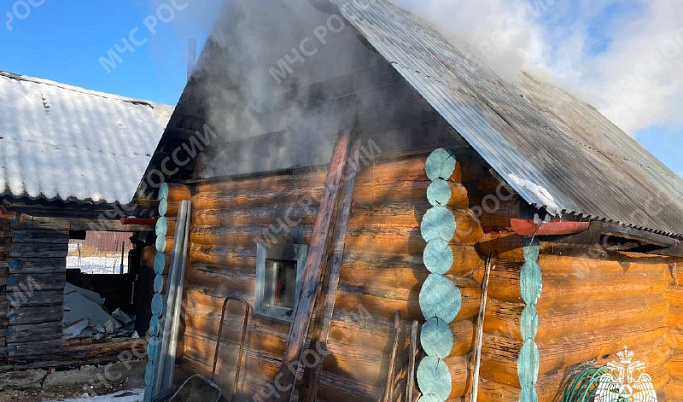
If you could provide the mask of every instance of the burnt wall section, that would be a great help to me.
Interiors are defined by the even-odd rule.
[[[11,245],[8,251],[8,276],[6,282],[6,291],[9,308],[7,319],[6,342],[9,362],[18,364],[46,360],[62,347],[63,292],[66,278],[66,258],[68,251],[69,232],[67,226],[35,224],[29,220],[21,222],[14,220],[10,223]]]
[[[8,326],[9,301],[7,296],[6,287],[7,279],[9,275],[9,250],[11,243],[11,236],[10,221],[6,219],[0,219],[0,366],[7,365],[7,338],[6,333]]]

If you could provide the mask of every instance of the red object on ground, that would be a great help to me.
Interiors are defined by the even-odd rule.
[[[590,222],[565,222],[561,221],[551,222],[544,222],[537,225],[533,220],[517,219],[511,219],[511,225],[514,232],[519,235],[527,237],[536,235],[540,236],[557,235],[564,235],[577,234],[588,230],[590,226]]]
[[[154,226],[159,218],[141,218],[131,217],[121,218],[121,223],[124,225],[141,225]]]

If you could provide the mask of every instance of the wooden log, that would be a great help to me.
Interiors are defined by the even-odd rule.
[[[461,293],[457,286],[447,278],[443,276],[435,274],[431,274],[425,281],[421,289],[419,296],[419,303],[423,316],[428,320],[435,317],[448,323],[452,322],[458,314],[462,304],[462,300]]]
[[[478,402],[502,402],[515,401],[519,400],[521,390],[517,387],[492,381],[483,381],[481,382],[478,394]]]
[[[430,272],[443,275],[448,274],[455,274],[469,272],[481,264],[481,259],[474,246],[465,245],[459,244],[453,245],[441,239],[436,239],[429,242],[425,248],[423,257],[424,265]]]
[[[13,245],[9,250],[9,256],[12,258],[59,258],[66,257],[68,252],[68,248],[66,243],[60,244],[47,244],[27,243],[25,244],[21,244]]]
[[[452,212],[447,207],[432,207],[426,212],[422,218],[420,226],[420,232],[423,239],[427,242],[438,239],[449,241],[454,237],[456,229],[456,219]]]
[[[426,193],[431,181],[425,179],[417,181],[405,181],[377,182],[373,184],[367,183],[356,186],[354,194],[354,202],[358,205],[366,206],[379,205],[383,205],[389,203],[403,203],[415,201],[422,201],[426,198]]]
[[[294,188],[304,188],[319,187],[323,185],[327,174],[325,169],[314,168],[307,170],[302,170],[294,172],[284,172],[277,174],[273,174],[262,176],[254,176],[242,178],[236,178],[232,180],[214,182],[210,183],[198,184],[196,187],[197,194],[217,193],[222,194],[245,194],[261,190],[278,191],[285,191]]]
[[[7,291],[16,292],[45,291],[48,290],[61,290],[65,287],[66,277],[65,271],[61,273],[45,274],[11,274],[9,278],[7,278]]]
[[[191,189],[187,185],[176,183],[168,183],[168,193],[166,199],[173,201],[191,200],[192,194]]]
[[[451,395],[453,380],[450,372],[450,368],[444,361],[433,356],[427,356],[422,359],[418,366],[416,377],[419,389],[423,395],[421,399],[426,398],[427,400],[444,401]]]
[[[7,293],[7,298],[11,305],[12,303],[27,307],[31,307],[55,305],[62,305],[64,300],[63,289],[55,290],[39,290],[35,289],[32,291],[25,291],[11,292]]]
[[[278,244],[289,241],[310,244],[312,229],[311,227],[299,226],[288,228],[287,232],[283,233],[278,226],[271,227],[260,227],[240,228],[234,229],[223,227],[218,227],[196,226],[192,225],[190,236],[192,244],[232,246],[236,248],[255,249],[257,242],[272,244]]]
[[[12,238],[11,240],[13,244],[26,243],[58,244],[62,245],[68,243],[69,237],[68,232],[64,231],[40,230],[14,230],[12,233]]]
[[[449,325],[454,342],[450,356],[466,356],[472,351],[474,339],[474,326],[472,320],[463,320],[459,321],[455,321]]]
[[[446,322],[437,318],[431,318],[423,325],[420,334],[420,343],[423,349],[428,356],[434,356],[443,360],[451,354],[454,344],[454,340],[453,335],[449,326]]]
[[[447,149],[439,148],[434,151],[430,154],[425,162],[425,166],[424,168],[427,176],[430,180],[434,181],[438,179],[449,180],[456,174],[457,163],[455,153],[452,151]],[[456,181],[458,181],[456,176]]]
[[[24,306],[15,307],[8,315],[7,319],[10,326],[18,325],[42,323],[45,322],[51,322],[57,319],[61,321],[63,314],[63,307],[60,305],[56,306],[51,306],[34,307],[32,306],[28,307]]]
[[[521,200],[516,196],[509,199],[502,200],[493,194],[490,196],[485,196],[481,203],[481,212],[479,218],[483,229],[486,233],[495,232],[511,232],[511,219],[516,219],[520,218]]]
[[[332,217],[338,197],[341,178],[345,169],[351,131],[347,130],[339,138],[336,145],[329,165],[325,188],[320,205],[320,213],[317,219],[303,274],[301,293],[294,311],[293,320],[289,334],[286,351],[283,357],[280,372],[283,377],[284,383],[291,383],[295,375],[286,367],[299,358],[308,329],[311,313],[314,306],[316,289],[320,276],[324,256],[326,252]],[[287,400],[289,396],[284,396],[278,399],[283,402]]]
[[[238,271],[224,270],[217,270],[205,265],[201,265],[193,264],[191,268],[186,273],[185,280],[191,283],[205,287],[212,288],[225,288],[240,292],[247,294],[254,293],[256,280],[255,275],[255,267],[251,273],[247,274]]]
[[[256,227],[261,226],[266,227],[270,225],[296,226],[300,225],[313,226],[318,212],[318,208],[311,206],[302,206],[282,204],[283,205],[269,205],[261,207],[229,210],[203,210],[195,211],[193,215],[193,224],[204,226],[229,226],[233,228],[246,227]]]
[[[65,258],[25,258],[20,257],[9,259],[8,269],[10,273],[23,274],[57,273],[66,271],[66,262]]]
[[[7,347],[8,358],[10,362],[14,361],[18,359],[23,359],[30,356],[44,356],[53,354],[62,347],[62,341],[61,337],[59,339],[42,341],[37,341],[25,343],[19,343],[9,344]]]
[[[5,333],[7,338],[7,342],[12,344],[30,341],[40,341],[61,339],[63,325],[61,321],[56,322],[52,322],[24,325],[14,325],[7,329]]]
[[[455,215],[456,219],[456,225],[455,241],[466,244],[473,244],[479,242],[484,234],[481,224],[471,211],[467,210],[468,211],[456,211]]]
[[[443,206],[452,209],[465,209],[469,208],[469,200],[466,188],[462,184],[450,182],[442,179],[437,179],[430,184],[427,190],[427,199],[432,206]]]
[[[196,211],[193,215],[193,221],[197,211],[205,211],[212,210],[229,211],[235,209],[253,208],[283,205],[301,206],[312,205],[311,200],[314,200],[313,204],[317,204],[317,201],[321,198],[323,189],[322,181],[318,186],[301,188],[295,187],[280,189],[270,189],[268,188],[241,193],[239,192],[215,193],[200,193],[193,196],[192,201]]]

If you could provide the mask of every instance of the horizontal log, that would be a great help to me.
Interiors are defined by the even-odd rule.
[[[45,356],[52,355],[62,347],[62,339],[60,338],[55,340],[37,341],[25,343],[21,343],[9,344],[7,347],[8,358],[10,362],[30,356]]]
[[[583,302],[563,305],[539,312],[539,319],[541,324],[535,337],[536,342],[551,341],[565,337],[570,333],[592,330],[609,332],[613,328],[625,322],[639,322],[657,317],[664,318],[668,311],[668,304],[660,298],[652,297],[647,299],[641,299],[636,303],[615,303],[610,300],[594,302],[587,300]],[[524,303],[509,303],[491,299],[487,308],[484,327],[487,333],[521,341],[520,324],[522,312],[524,307]]]
[[[521,390],[517,387],[506,384],[498,383],[481,378],[480,381],[478,391],[478,402],[506,402],[519,400]]]
[[[444,206],[453,209],[469,209],[469,200],[466,188],[461,184],[439,179],[432,182],[427,190],[427,199],[432,206]]]
[[[488,233],[493,232],[502,232],[511,231],[511,219],[516,219],[520,218],[521,200],[517,197],[502,200],[500,197],[493,195],[483,199],[481,203],[481,211],[479,218],[484,231]]]
[[[261,190],[280,191],[287,190],[295,187],[300,188],[318,187],[323,185],[326,177],[326,170],[315,169],[307,172],[303,171],[295,173],[285,173],[243,178],[239,178],[232,180],[222,181],[196,185],[197,194],[216,193],[244,193]]]
[[[33,291],[19,292],[11,292],[7,293],[7,299],[12,303],[18,306],[30,307],[45,306],[45,305],[52,306],[62,305],[64,300],[63,289],[55,290],[40,290],[34,289]]]
[[[57,273],[66,271],[66,258],[20,258],[11,258],[8,265],[10,273],[24,274],[43,273]]]
[[[313,206],[304,206],[281,204],[274,204],[261,207],[225,210],[196,210],[193,214],[193,224],[204,226],[227,226],[232,228],[247,227],[254,227],[274,225],[295,226],[301,225],[308,226],[313,226],[318,212],[318,208]]]
[[[480,373],[482,380],[490,381],[514,387],[519,389],[519,380],[517,370],[517,360],[522,346],[522,342],[495,335],[484,333],[482,340],[481,364]]]
[[[461,169],[458,169],[458,161],[455,154],[451,149],[439,148],[430,153],[424,163],[425,173],[429,179],[433,181],[439,179],[449,180],[455,175],[457,179],[457,172]]]
[[[401,181],[377,182],[373,184],[367,183],[361,185],[357,184],[354,189],[353,199],[355,204],[364,206],[379,205],[390,203],[398,203],[419,201],[423,201],[426,197],[427,188],[432,182],[428,180],[420,181]]]
[[[424,321],[419,304],[419,289],[383,289],[355,287],[340,285],[338,291],[335,306],[349,308],[354,308],[361,306],[373,315],[384,316],[389,316],[397,310],[401,310],[401,317],[407,320],[415,320]],[[454,321],[471,319],[478,313],[481,294],[481,290],[473,284],[461,278],[449,278],[457,285],[461,293],[462,301],[461,308]]]
[[[261,189],[244,192],[208,193],[200,193],[193,196],[192,201],[194,210],[199,211],[218,210],[226,212],[235,209],[252,208],[283,205],[300,206],[317,205],[317,201],[321,198],[323,185],[313,187],[304,187],[306,188],[295,187],[283,189]]]
[[[61,321],[52,322],[24,325],[15,325],[8,328],[5,332],[8,343],[25,343],[28,341],[35,341],[56,340],[62,338],[63,325]]]
[[[186,273],[186,281],[201,286],[211,288],[228,289],[244,293],[254,293],[255,287],[255,266],[250,274],[238,271],[215,269],[209,266],[194,264]]]
[[[643,274],[660,275],[663,279],[668,270],[667,264],[661,263],[645,263],[623,262],[612,260],[603,260],[591,258],[573,257],[568,257],[543,254],[539,256],[539,264],[544,274],[571,274],[576,273],[588,276],[609,274],[614,275],[626,275]]]
[[[21,230],[17,229],[12,232],[12,243],[16,244],[23,243],[59,244],[64,245],[68,243],[69,239],[69,233],[66,231],[42,230]]]
[[[30,293],[31,290],[36,291],[57,290],[61,290],[65,287],[66,277],[65,271],[61,273],[43,274],[11,274],[7,281],[7,291],[18,292],[25,292]]]
[[[27,243],[25,244],[21,244],[13,245],[9,250],[9,254],[10,258],[57,258],[66,257],[68,252],[68,248],[66,243],[62,244],[45,244]]]
[[[168,192],[166,198],[173,201],[187,200],[191,200],[192,194],[190,189],[187,185],[176,183],[168,183]]]
[[[244,248],[237,248],[228,246],[216,245],[206,245],[194,243],[190,245],[189,256],[191,262],[194,263],[218,266],[222,266],[228,269],[234,269],[234,267],[252,267],[254,270],[256,266],[256,246]]]
[[[295,242],[301,244],[306,244],[310,243],[310,237],[312,233],[312,227],[302,227],[298,226],[290,228],[285,232],[281,231],[278,226],[271,227],[256,227],[240,229],[233,229],[222,227],[198,226],[193,226],[190,235],[191,242],[194,244],[213,245],[222,245],[242,248],[255,249],[257,242],[272,244],[279,244]]]
[[[661,319],[644,321],[639,323],[628,322],[624,325],[613,327],[609,332],[599,331],[574,332],[562,338],[562,342],[543,342],[539,344],[540,362],[540,373],[549,373],[582,362],[598,358],[605,355],[612,354],[623,348],[623,345],[632,345],[633,350],[639,350],[639,345],[645,345],[659,341],[665,346],[667,330]],[[657,350],[643,351],[644,354],[651,355],[659,354],[664,361],[668,360],[670,353],[668,345]]]
[[[20,306],[13,309],[8,315],[7,319],[10,326],[17,325],[34,324],[48,322],[52,322],[56,320],[61,320],[63,315],[63,308],[62,304],[57,306],[30,307]]]

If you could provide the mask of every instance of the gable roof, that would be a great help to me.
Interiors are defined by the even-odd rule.
[[[89,90],[30,77],[0,72],[0,195],[38,199],[100,203],[129,203],[135,193],[139,181],[162,134],[172,111],[171,107]]]
[[[593,108],[560,89],[525,74],[518,88],[506,84],[491,71],[464,53],[466,46],[455,46],[430,25],[386,0],[359,2],[355,0],[330,0],[340,12],[367,40],[493,168],[511,186],[528,202],[553,214],[575,214],[581,217],[619,223],[664,234],[679,236],[683,234],[683,180]]]

